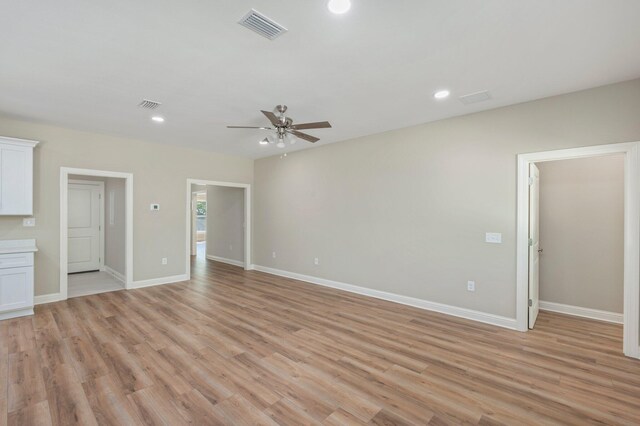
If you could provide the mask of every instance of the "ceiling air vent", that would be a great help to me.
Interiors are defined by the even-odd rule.
[[[161,104],[160,102],[152,101],[147,99],[143,99],[143,101],[137,105],[140,107],[148,109],[154,109],[158,108]]]
[[[287,31],[286,28],[251,8],[251,11],[244,16],[238,23],[251,30],[271,40],[276,38]]]
[[[465,95],[459,97],[459,99],[463,104],[468,105],[489,100],[492,99],[490,92],[486,91],[481,91],[479,92],[473,93]]]

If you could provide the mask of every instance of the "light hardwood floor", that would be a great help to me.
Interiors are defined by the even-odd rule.
[[[541,312],[537,329],[525,334],[264,274],[210,261],[194,263],[194,278],[190,282],[82,297],[36,307],[36,316],[0,322],[0,424],[110,425],[159,424],[297,425],[404,424],[640,424],[640,362],[621,356],[621,326]]]

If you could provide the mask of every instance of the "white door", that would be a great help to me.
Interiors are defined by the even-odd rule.
[[[539,230],[539,170],[535,164],[531,164],[529,172],[529,300],[528,325],[529,329],[533,328],[539,312],[539,257],[540,253]]]
[[[101,183],[86,183],[88,184],[69,183],[68,190],[68,272],[71,273],[97,270],[101,269],[101,249],[102,245],[101,236],[101,208],[103,187]]]

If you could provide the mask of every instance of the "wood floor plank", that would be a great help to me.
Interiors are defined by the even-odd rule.
[[[101,425],[141,425],[143,424],[130,401],[119,387],[116,379],[109,375],[105,375],[97,378],[90,378],[82,384],[85,394],[97,421]]]
[[[186,420],[182,417],[173,404],[165,398],[162,392],[152,386],[139,390],[128,395],[129,399],[135,408],[138,416],[146,425],[168,425],[166,426],[186,424]]]
[[[46,400],[22,408],[9,414],[7,424],[12,426],[17,425],[44,426],[49,426],[54,425],[50,415],[49,402]]]
[[[278,424],[263,412],[255,409],[252,405],[239,395],[235,395],[216,405],[215,410],[216,419],[222,424],[226,425],[249,426],[274,426]]]
[[[419,425],[472,424],[487,425],[589,424],[640,425],[640,362],[622,356],[622,326],[541,311],[535,331],[521,333],[427,311],[214,262],[193,259],[192,278],[189,282],[88,296],[36,307],[35,316],[0,321],[0,425],[45,425],[72,424],[133,425],[145,424],[288,425]]]
[[[9,354],[8,359],[8,376],[7,409],[9,413],[13,412],[18,410],[46,400],[47,396],[41,369],[36,350],[32,350],[13,353]]]
[[[85,392],[72,367],[64,364],[57,367],[54,374],[55,377],[49,382],[50,384],[47,388],[47,396],[51,418],[54,425],[98,425],[94,412],[89,403]]]
[[[84,336],[74,336],[63,339],[63,344],[68,361],[69,360],[81,382],[108,374],[108,368],[98,352],[87,340]]]

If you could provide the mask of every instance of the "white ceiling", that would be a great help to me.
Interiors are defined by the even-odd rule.
[[[4,1],[0,18],[0,113],[75,128],[256,158],[282,153],[274,146],[259,146],[257,141],[266,135],[265,131],[229,130],[226,125],[264,125],[268,123],[259,111],[285,102],[295,122],[329,120],[335,128],[308,131],[321,139],[318,145],[629,79],[640,77],[640,0],[352,0],[352,10],[345,15],[333,15],[326,9],[326,0],[214,0]],[[235,23],[253,7],[288,28],[289,32],[272,42]],[[161,125],[149,121],[151,113],[136,106],[144,97],[164,103],[157,112],[168,119]],[[456,96],[489,89],[494,100],[465,107]],[[433,91],[449,87],[453,97],[444,101],[433,100]],[[286,151],[314,146],[301,141]]]

